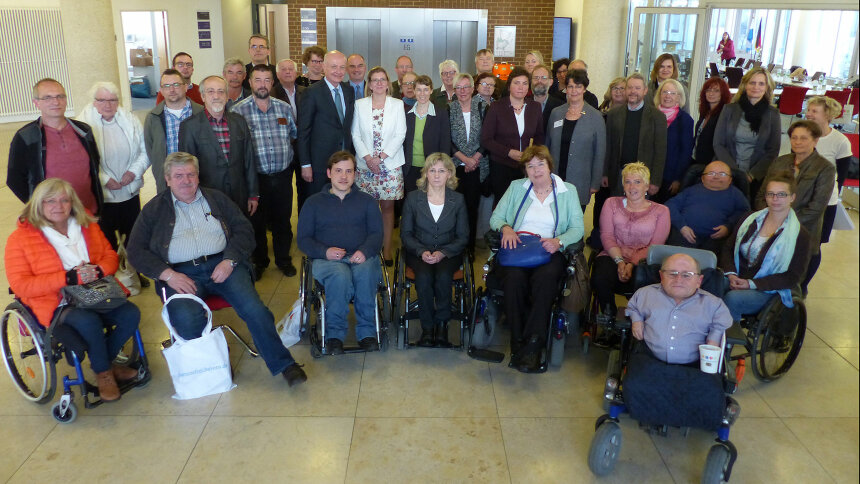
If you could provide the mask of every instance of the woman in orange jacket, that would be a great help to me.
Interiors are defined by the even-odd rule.
[[[48,178],[37,186],[18,220],[16,230],[9,236],[5,249],[6,274],[12,290],[20,300],[32,310],[41,326],[49,326],[62,300],[61,289],[67,285],[84,284],[114,273],[118,266],[118,258],[93,217],[88,214],[69,183],[57,178]],[[116,380],[129,380],[137,376],[137,370],[111,363],[121,348],[137,329],[140,319],[140,311],[134,304],[128,302],[112,310],[98,311],[67,306],[59,309],[66,312],[63,323],[75,329],[86,343],[92,369],[96,373],[100,398],[104,401],[115,401],[121,396]],[[104,328],[113,328],[109,335],[104,333]]]

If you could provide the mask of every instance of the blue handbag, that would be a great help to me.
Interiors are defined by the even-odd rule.
[[[517,232],[521,242],[512,249],[500,247],[497,257],[500,265],[507,267],[534,268],[545,264],[550,261],[552,254],[548,252],[542,247],[540,235],[523,231]],[[553,237],[555,237],[559,216],[555,182],[553,179],[552,183],[555,211],[555,224],[553,228]],[[524,204],[533,186],[531,183],[516,213],[514,221],[511,227],[514,227]]]

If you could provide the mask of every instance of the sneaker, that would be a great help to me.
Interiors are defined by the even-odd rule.
[[[297,363],[293,363],[286,368],[282,373],[282,374],[286,380],[289,388],[307,381],[307,376],[302,367],[302,366]]]
[[[363,350],[367,352],[372,351],[379,351],[379,345],[375,337],[366,337],[359,341],[359,345]]]
[[[296,268],[291,261],[284,265],[278,266],[282,273],[287,277],[292,277],[296,276],[297,272]]]
[[[333,355],[340,355],[344,354],[343,343],[340,339],[332,338],[326,340],[326,349],[328,350],[328,354]]]

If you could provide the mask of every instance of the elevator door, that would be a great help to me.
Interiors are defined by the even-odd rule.
[[[445,60],[450,59],[456,61],[461,72],[474,72],[474,60],[476,52],[478,25],[478,21],[440,20],[433,20],[433,66],[435,67],[434,84],[439,81],[438,70],[438,64]]]
[[[364,56],[368,70],[374,66],[381,65],[381,20],[377,19],[336,19],[336,34],[338,41],[338,45],[345,45],[349,46],[349,50],[344,50],[344,54],[348,56],[353,53],[358,53]]]

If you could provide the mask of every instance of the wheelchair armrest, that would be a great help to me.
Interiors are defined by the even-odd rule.
[[[726,340],[726,344],[735,346],[739,345],[741,346],[746,344],[746,338],[743,330],[738,322],[734,322],[731,327],[726,330],[725,334]]]
[[[485,233],[484,238],[489,248],[493,251],[497,251],[501,245],[501,231],[489,230]]]
[[[574,256],[583,251],[585,244],[583,239],[581,239],[574,243],[567,246],[564,250],[564,254],[568,259],[572,260]]]

